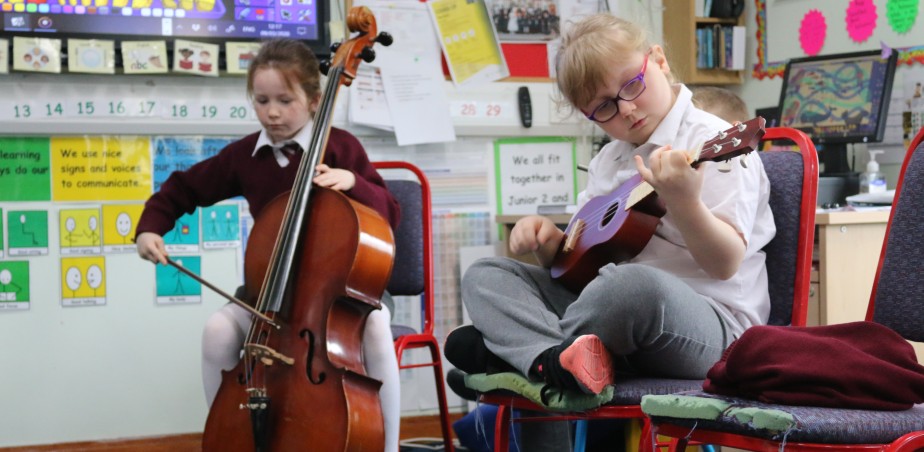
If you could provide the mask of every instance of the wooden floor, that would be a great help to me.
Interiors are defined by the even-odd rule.
[[[0,448],[4,452],[47,452],[56,451],[79,452],[199,452],[201,448],[201,433],[196,433],[189,434],[122,440],[71,443],[35,446],[4,448]],[[438,416],[423,416],[421,417],[406,417],[402,418],[400,439],[426,437],[442,437]],[[451,423],[460,418],[463,414],[451,414]]]

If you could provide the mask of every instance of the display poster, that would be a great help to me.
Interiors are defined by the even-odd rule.
[[[218,72],[219,46],[215,44],[204,43],[178,39],[174,41],[174,63],[172,71],[197,75],[218,77]]]
[[[77,136],[73,137],[51,137],[50,147],[52,167],[52,193],[53,201],[145,201],[152,193],[150,141],[149,137],[132,136]]]
[[[13,38],[13,51],[12,55],[13,67],[16,71],[32,72],[61,73],[61,40],[56,39],[33,37],[23,37],[17,36]]]
[[[47,210],[10,210],[7,214],[7,230],[10,256],[30,256],[49,255],[49,219]]]
[[[106,273],[105,260],[103,256],[61,258],[62,306],[97,306],[106,304],[106,284],[105,277]]]
[[[0,74],[5,74],[9,73],[9,67],[8,63],[9,59],[8,55],[9,43],[8,39],[0,39]]]
[[[60,209],[59,214],[59,235],[61,255],[101,254],[101,249],[100,208],[76,208],[74,209]]]
[[[227,204],[220,204],[207,207],[201,209],[202,237],[202,245],[204,249],[217,249],[237,247],[241,245],[240,208],[239,203],[231,203]]]
[[[0,201],[49,201],[51,197],[49,142],[49,137],[0,137]]]
[[[201,284],[174,266],[159,264],[155,266],[156,280],[156,303],[160,305],[169,304],[181,304],[200,303],[202,296]],[[172,259],[179,265],[197,275],[201,277],[201,256],[177,256]]]
[[[26,310],[30,309],[30,286],[29,261],[0,261],[0,311],[7,310]]]
[[[126,74],[141,74],[164,73],[168,73],[167,60],[167,49],[165,41],[121,41],[122,64],[123,70]]]
[[[226,69],[229,74],[234,74],[243,75],[247,74],[250,64],[259,52],[261,45],[259,42],[227,42],[225,45],[226,65]]]
[[[492,82],[510,75],[495,30],[488,13],[484,0],[437,0],[427,2],[437,28],[437,32],[454,84],[463,85]]]
[[[103,251],[107,253],[135,253],[137,249],[134,242],[135,229],[145,204],[138,203],[136,204],[103,204],[102,212]]]
[[[153,188],[155,192],[160,190],[160,186],[169,176],[173,171],[183,171],[202,160],[215,155],[222,149],[237,138],[227,137],[170,137],[156,136],[151,138],[151,146],[154,150],[153,175]]]
[[[200,215],[201,209],[197,209],[191,214],[184,214],[181,218],[177,220],[173,229],[163,236],[167,253],[195,253],[199,252],[200,235]]]
[[[68,50],[68,71],[75,73],[115,74],[115,42],[111,40],[85,39],[68,39],[67,52]]]
[[[576,152],[576,141],[571,138],[547,137],[532,137],[495,140],[495,167],[498,214],[536,214],[539,206],[567,206],[575,203],[577,190],[575,158]]]

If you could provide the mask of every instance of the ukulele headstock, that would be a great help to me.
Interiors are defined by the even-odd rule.
[[[378,32],[375,18],[371,10],[364,6],[357,6],[350,9],[347,15],[346,21],[349,32],[358,34],[344,42],[334,44],[331,48],[335,53],[329,61],[322,61],[321,66],[322,71],[326,76],[331,67],[342,67],[343,71],[340,83],[347,86],[351,85],[352,81],[356,76],[356,72],[361,60],[368,63],[373,61],[375,57],[374,44],[379,43],[385,46],[391,45],[393,41],[392,36],[385,32]]]
[[[694,162],[693,166],[705,161],[723,162],[737,156],[749,153],[757,149],[759,143],[765,132],[765,119],[759,116],[734,126],[719,133],[704,144],[698,156]]]

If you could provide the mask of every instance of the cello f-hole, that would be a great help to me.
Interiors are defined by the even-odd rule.
[[[326,375],[324,372],[320,372],[316,377],[312,375],[312,364],[315,352],[315,338],[313,333],[308,329],[304,329],[300,331],[299,336],[307,342],[308,348],[306,358],[306,367],[305,372],[308,379],[311,383],[318,385],[325,381]]]

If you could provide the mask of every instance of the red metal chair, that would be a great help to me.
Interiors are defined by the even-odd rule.
[[[806,321],[811,271],[818,176],[818,162],[815,147],[806,134],[792,128],[767,128],[763,141],[787,140],[794,143],[801,152],[781,151],[763,151],[759,153],[771,183],[771,203],[777,228],[777,235],[765,248],[770,286],[771,307],[770,324],[804,326]],[[481,402],[498,405],[495,432],[494,451],[507,452],[509,443],[509,428],[512,422],[572,420],[584,421],[602,419],[639,419],[642,423],[639,450],[652,450],[656,445],[651,434],[651,424],[639,405],[643,394],[665,394],[702,388],[702,381],[653,378],[634,378],[616,381],[614,399],[608,404],[586,412],[572,413],[552,413],[522,397],[505,394],[485,393],[480,398]],[[549,416],[511,419],[511,409],[549,413]],[[583,444],[576,444],[575,450],[583,450]],[[581,435],[576,435],[576,443],[582,441]]]
[[[687,426],[674,418],[655,418],[653,422],[656,433],[677,439],[675,448],[681,449],[691,440],[756,451],[795,451],[915,451],[924,450],[924,403],[905,411],[885,411],[794,406],[775,404],[761,404],[752,400],[731,398],[735,406],[777,410],[792,415],[796,428],[783,433],[755,429],[726,419],[712,420],[687,420]],[[923,128],[911,143],[902,166],[870,299],[866,320],[886,325],[909,341],[924,342],[924,281],[921,277],[924,248],[920,238],[924,219],[924,141]],[[858,372],[876,372],[876,369],[858,369]],[[689,422],[695,422],[693,429]]]
[[[422,328],[399,325],[392,325],[395,349],[400,370],[432,366],[440,414],[440,422],[446,452],[454,451],[451,433],[451,427],[439,344],[434,334],[434,310],[431,194],[428,181],[424,173],[414,165],[401,161],[382,161],[372,163],[382,174],[390,191],[401,205],[401,220],[395,232],[396,251],[394,268],[388,287],[389,294],[397,296],[416,296],[420,299],[423,318]],[[430,353],[430,362],[404,364],[402,360],[405,350],[428,348]]]

